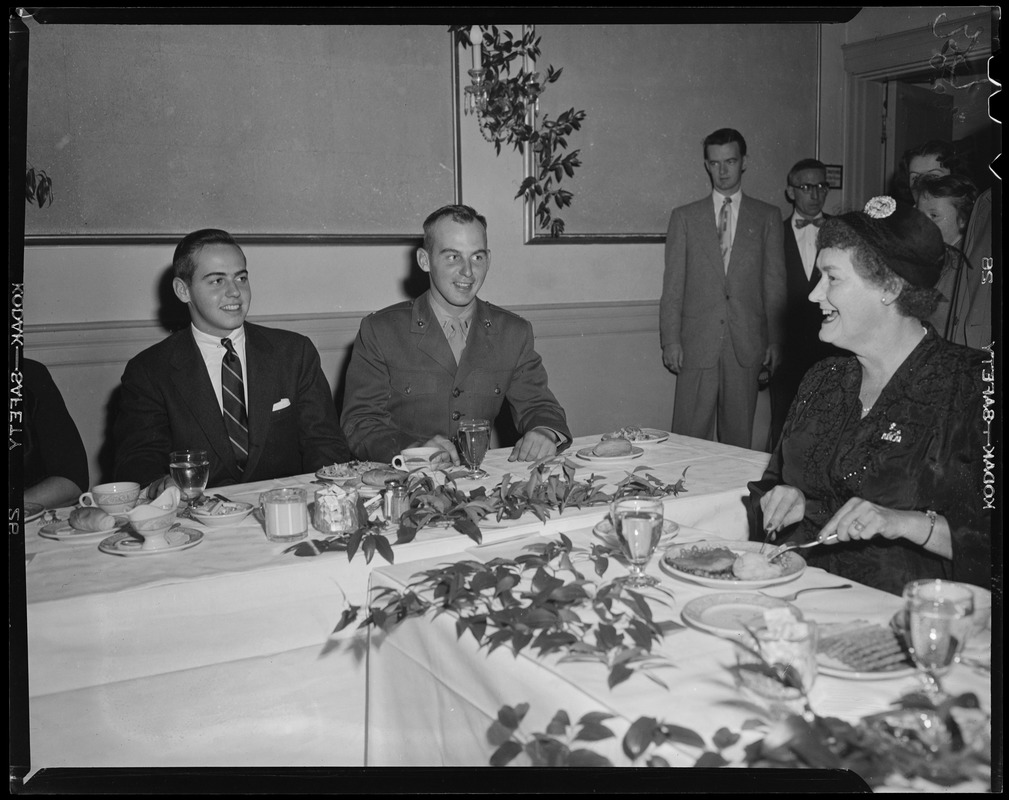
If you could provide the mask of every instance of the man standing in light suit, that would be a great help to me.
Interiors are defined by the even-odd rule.
[[[746,142],[738,131],[726,128],[711,133],[703,142],[704,164],[714,186],[711,196],[672,210],[665,247],[665,268],[660,311],[660,340],[664,365],[677,376],[672,432],[707,439],[716,439],[725,443],[750,449],[759,373],[763,365],[773,374],[781,361],[782,327],[786,294],[781,215],[776,207],[742,194],[741,185],[746,165]]]

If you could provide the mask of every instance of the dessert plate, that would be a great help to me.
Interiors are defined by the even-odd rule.
[[[575,453],[581,459],[592,462],[608,462],[635,459],[643,455],[644,450],[639,447],[632,446],[631,452],[627,454],[615,456],[600,456],[593,453],[593,447],[584,448]]]
[[[611,521],[608,515],[593,527],[593,534],[607,545],[616,549],[621,548]],[[659,542],[658,548],[664,548],[669,545],[676,536],[679,530],[679,525],[671,520],[663,520],[662,531]]]
[[[145,550],[141,541],[128,532],[121,532],[109,537],[101,542],[98,547],[100,551],[108,554],[122,556],[147,556],[163,554],[188,549],[200,543],[204,537],[203,533],[191,528],[179,527],[169,531],[168,536],[171,545],[163,548]]]
[[[794,552],[788,552],[778,560],[785,567],[782,574],[772,578],[750,580],[738,579],[731,576],[720,577],[698,574],[677,568],[670,560],[692,548],[697,548],[702,551],[706,549],[725,548],[736,554],[759,552],[762,546],[761,542],[735,541],[718,541],[708,540],[698,542],[673,545],[665,551],[659,561],[660,570],[673,577],[711,588],[730,589],[755,589],[789,582],[801,576],[806,568],[806,561]]]
[[[847,680],[862,681],[874,681],[901,678],[906,678],[916,675],[916,670],[912,667],[902,667],[898,669],[886,671],[859,671],[825,655],[817,654],[818,671],[820,674]]]
[[[67,520],[59,520],[45,525],[39,531],[39,535],[44,538],[65,541],[91,541],[109,536],[119,530],[120,526],[116,526],[98,531],[80,531],[72,527]]]
[[[748,592],[726,592],[699,597],[690,601],[683,608],[681,614],[684,621],[703,630],[721,635],[748,636],[747,627],[751,630],[761,627],[764,623],[763,611],[772,608],[790,608],[797,619],[802,620],[801,611],[782,600]]]
[[[43,505],[35,503],[24,503],[24,522],[27,523],[39,518],[45,513],[45,508]]]

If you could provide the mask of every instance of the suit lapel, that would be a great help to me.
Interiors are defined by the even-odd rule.
[[[454,375],[457,370],[457,366],[454,355],[442,331],[438,321],[430,307],[430,299],[429,294],[425,293],[414,304],[411,325],[411,333],[417,337],[417,349],[436,362],[448,373]]]
[[[708,230],[708,235],[702,235],[704,259],[709,265],[711,270],[723,279],[726,273],[721,253],[721,248],[717,218],[714,212],[714,205],[710,195],[696,204],[696,228],[700,231]]]
[[[249,438],[249,456],[245,470],[246,475],[251,474],[262,456],[269,431],[273,402],[280,399],[281,393],[276,377],[276,370],[271,366],[276,363],[273,345],[257,326],[246,323],[246,347]]]
[[[732,241],[732,250],[728,269],[726,273],[732,269],[734,263],[738,263],[755,245],[759,237],[756,235],[757,219],[752,201],[746,202],[750,199],[745,195],[741,195],[740,205],[735,234]]]
[[[237,481],[241,480],[219,405],[205,363],[191,332],[187,330],[185,336],[180,337],[179,343],[169,360],[173,369],[171,380],[213,449],[219,461],[227,466],[229,472]]]

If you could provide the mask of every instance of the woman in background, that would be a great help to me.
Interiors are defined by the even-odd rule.
[[[953,174],[967,174],[967,165],[957,154],[951,142],[940,140],[932,140],[908,149],[903,155],[896,180],[896,184],[900,199],[913,205],[917,202],[918,193],[917,186],[921,179],[926,176],[938,177]]]
[[[871,200],[865,210],[828,219],[819,231],[817,266],[823,275],[809,297],[824,313],[819,339],[852,352],[854,356],[824,359],[807,372],[787,418],[779,444],[761,481],[750,484],[751,537],[763,539],[785,528],[786,541],[822,541],[835,534],[837,539],[806,552],[809,564],[898,595],[909,580],[933,577],[952,578],[985,586],[991,583],[990,521],[983,497],[982,353],[945,342],[926,321],[937,303],[936,285],[946,251],[938,228],[921,213],[884,196]]]
[[[79,497],[89,487],[89,476],[86,452],[79,432],[70,415],[60,392],[46,367],[37,361],[24,359],[21,364],[24,383],[24,502],[37,504],[50,508],[76,504]]]
[[[917,183],[918,195],[916,207],[938,226],[947,249],[943,270],[935,288],[942,294],[936,310],[928,320],[948,340],[966,344],[964,340],[954,339],[954,331],[964,329],[972,287],[980,281],[980,264],[976,267],[968,262],[963,248],[964,238],[977,198],[977,188],[970,179],[959,175],[925,176]]]

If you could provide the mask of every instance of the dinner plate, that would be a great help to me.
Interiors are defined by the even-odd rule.
[[[204,537],[203,533],[192,528],[178,527],[168,531],[168,537],[172,543],[168,546],[163,548],[146,550],[141,547],[143,543],[129,532],[121,532],[109,537],[101,542],[98,547],[100,551],[108,554],[122,556],[149,556],[181,551],[192,547],[200,543]]]
[[[819,653],[817,657],[818,667],[818,672],[823,675],[849,680],[862,681],[873,681],[893,679],[902,679],[916,675],[915,667],[904,667],[900,669],[887,671],[859,671],[845,665],[841,662]]]
[[[631,441],[636,445],[645,445],[662,443],[668,440],[671,433],[651,428],[642,428],[642,434],[647,438],[637,438]]]
[[[119,525],[98,531],[80,531],[72,527],[67,520],[59,520],[45,525],[39,530],[39,535],[44,538],[65,541],[89,541],[106,537],[120,530]]]
[[[608,515],[593,527],[593,534],[608,545],[616,549],[621,548],[611,521]],[[658,545],[659,549],[667,547],[677,535],[679,530],[679,525],[671,520],[663,520],[662,531]]]
[[[802,613],[795,607],[783,600],[749,592],[727,592],[703,596],[690,601],[682,608],[681,615],[683,620],[698,628],[721,635],[748,636],[747,628],[753,630],[763,625],[764,621],[763,613],[765,609],[778,608],[789,608],[797,619],[802,620]]]
[[[189,516],[193,519],[208,527],[222,527],[239,523],[253,511],[253,505],[245,502],[230,501],[222,504],[227,511],[226,513],[212,514],[205,514],[193,509],[189,510]]]
[[[793,551],[784,554],[780,560],[785,568],[782,574],[773,578],[750,580],[730,578],[719,578],[695,574],[681,570],[668,561],[669,557],[674,557],[687,548],[711,549],[717,547],[723,547],[738,555],[749,552],[759,552],[762,546],[761,542],[705,540],[704,541],[674,545],[666,549],[659,561],[660,569],[672,577],[711,588],[732,589],[755,589],[790,582],[802,575],[806,568],[806,561]]]
[[[591,462],[606,462],[635,459],[643,455],[644,451],[641,447],[632,446],[631,453],[617,456],[600,456],[593,454],[594,447],[583,448],[575,453],[578,457]]]
[[[45,508],[43,505],[35,503],[24,503],[24,522],[27,523],[39,518],[45,513]]]
[[[390,468],[389,464],[378,462],[351,462],[350,468],[352,474],[340,475],[336,475],[326,474],[327,467],[323,467],[315,473],[316,477],[320,480],[336,483],[344,483],[359,479],[363,473],[371,469],[386,468]]]

